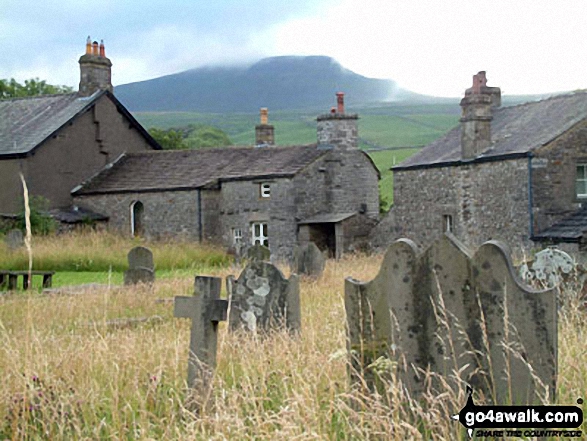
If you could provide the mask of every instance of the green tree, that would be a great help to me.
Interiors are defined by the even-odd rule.
[[[37,235],[47,235],[55,231],[57,224],[55,220],[48,214],[49,201],[45,198],[41,196],[32,196],[29,201],[30,213],[30,219],[32,234]],[[24,202],[23,203],[23,208],[16,218],[17,227],[26,233],[26,224]]]
[[[38,78],[26,80],[22,85],[13,78],[9,79],[0,79],[0,99],[5,99],[19,97],[70,93],[74,90],[68,86],[60,86],[48,84],[45,80],[39,80]]]
[[[208,147],[222,147],[231,145],[232,143],[229,137],[221,130],[215,127],[206,125],[190,125],[185,127],[168,129],[150,128],[149,131],[150,135],[166,150],[194,149]]]

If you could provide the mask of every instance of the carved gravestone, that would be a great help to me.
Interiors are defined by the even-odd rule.
[[[7,232],[5,239],[5,242],[10,250],[14,250],[20,248],[24,246],[24,237],[22,231],[18,229],[13,229]]]
[[[379,273],[373,281],[364,284],[347,278],[345,286],[345,305],[349,334],[350,374],[353,384],[360,385],[363,378],[370,389],[378,388],[383,377],[371,367],[375,361],[390,360],[396,375],[416,400],[429,386],[440,391],[447,384],[456,389],[467,383],[496,403],[536,403],[544,393],[541,382],[548,390],[550,400],[554,397],[557,367],[557,315],[556,296],[553,290],[537,291],[521,285],[516,276],[504,246],[497,242],[487,242],[473,255],[452,236],[446,235],[419,256],[413,242],[404,239],[396,242],[388,249]],[[434,373],[427,381],[425,371]]]
[[[534,259],[529,268],[525,263],[520,269],[520,275],[526,282],[536,281],[540,282],[543,286],[552,287],[556,287],[563,281],[563,277],[571,274],[576,267],[574,259],[568,254],[563,251],[553,247],[549,247],[535,254]]]
[[[263,245],[257,244],[250,247],[247,251],[247,257],[251,262],[256,261],[270,261],[270,252],[269,248]]]
[[[190,401],[198,410],[202,408],[206,401],[216,363],[218,322],[226,320],[228,301],[220,299],[221,283],[221,278],[196,276],[195,280],[194,295],[190,297],[179,296],[175,297],[174,316],[180,318],[189,318],[192,322],[190,338],[190,347],[188,361],[188,378],[187,383],[192,392]]]
[[[243,271],[237,280],[231,275],[227,280],[227,285],[230,302],[229,325],[230,330],[245,329],[252,332],[260,330],[264,331],[284,327],[291,331],[300,331],[301,319],[299,295],[299,280],[296,275],[292,275],[289,280],[284,277],[280,270],[270,263],[257,261],[249,264]]]
[[[325,263],[325,257],[315,243],[310,242],[306,244],[296,248],[294,252],[294,259],[293,272],[313,277],[320,277],[324,271]]]
[[[125,285],[132,285],[140,283],[152,284],[155,280],[155,271],[152,251],[145,247],[140,246],[132,249],[128,254],[128,260],[129,268],[124,275],[124,281]]]

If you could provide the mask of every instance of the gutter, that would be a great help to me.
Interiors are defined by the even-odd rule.
[[[532,159],[533,155],[532,152],[528,152],[528,204],[529,226],[529,236],[530,240],[534,240],[534,228],[533,221],[534,223],[533,208],[533,196],[532,165]]]

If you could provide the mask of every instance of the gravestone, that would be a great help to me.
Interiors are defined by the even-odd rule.
[[[270,261],[270,252],[269,248],[263,245],[257,244],[248,248],[247,253],[247,257],[251,262],[256,261]]]
[[[403,239],[395,242],[387,251],[379,273],[373,281],[365,283],[347,279],[345,285],[345,305],[349,333],[348,348],[351,360],[350,376],[353,384],[360,385],[363,378],[371,390],[378,389],[383,375],[370,367],[376,361],[389,360],[396,376],[417,400],[428,386],[439,391],[448,385],[457,390],[465,382],[484,394],[489,400],[499,404],[516,403],[535,404],[544,393],[541,382],[548,390],[550,400],[555,396],[557,364],[557,315],[556,296],[553,290],[539,291],[521,285],[503,245],[493,241],[484,243],[474,255],[448,233],[419,256],[414,242]],[[425,370],[434,374],[426,379]]]
[[[220,299],[221,283],[221,278],[197,276],[195,282],[194,295],[189,297],[180,296],[175,297],[174,316],[180,318],[189,318],[192,322],[190,337],[190,345],[188,361],[188,374],[187,385],[192,390],[191,403],[199,410],[204,405],[207,397],[216,363],[217,342],[218,322],[226,320],[228,301]]]
[[[10,250],[14,250],[20,248],[24,246],[24,236],[21,230],[17,229],[12,229],[6,234],[5,238],[5,242]]]
[[[230,330],[245,329],[252,332],[260,330],[265,331],[285,327],[291,331],[300,331],[301,319],[299,295],[299,280],[296,275],[292,275],[289,280],[284,277],[280,270],[270,263],[256,261],[250,263],[243,271],[238,279],[230,275],[227,280],[227,288],[230,301],[229,326]]]
[[[325,259],[322,253],[315,243],[311,242],[296,248],[294,252],[294,259],[293,272],[313,277],[320,277],[324,271],[325,263]]]
[[[152,251],[145,247],[140,246],[132,249],[128,254],[128,260],[129,268],[124,275],[124,285],[132,285],[142,283],[152,284],[155,280],[155,272]]]
[[[522,265],[520,269],[520,275],[526,282],[537,281],[541,282],[545,287],[556,287],[563,281],[563,277],[571,274],[576,267],[576,263],[570,255],[559,249],[553,247],[549,247],[536,253],[533,261],[529,268],[527,264]]]

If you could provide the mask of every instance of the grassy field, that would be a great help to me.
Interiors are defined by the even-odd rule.
[[[379,270],[381,256],[351,256],[338,261],[328,260],[324,274],[320,280],[301,279],[302,333],[298,338],[281,331],[262,338],[240,333],[228,333],[224,322],[219,326],[218,363],[209,404],[198,416],[185,407],[187,362],[190,328],[189,320],[173,318],[172,303],[159,301],[178,295],[191,295],[195,273],[224,277],[241,272],[239,268],[219,265],[179,268],[174,261],[188,262],[187,248],[180,248],[173,258],[156,253],[156,265],[169,268],[167,277],[158,277],[154,287],[127,288],[116,286],[119,270],[110,287],[84,294],[70,296],[20,292],[0,298],[0,439],[129,439],[258,440],[467,439],[459,424],[448,418],[464,405],[464,391],[427,397],[417,402],[404,394],[401,384],[388,384],[395,405],[390,409],[383,398],[348,389],[345,320],[343,296],[345,276],[370,281]],[[572,404],[587,391],[587,349],[584,343],[587,333],[585,314],[573,305],[560,310],[558,403]],[[70,261],[69,253],[91,247],[98,238],[79,236],[69,243],[61,237],[35,240],[39,258],[53,248],[52,259]],[[113,237],[109,247],[113,257],[111,267],[116,267],[117,255],[126,253],[129,242]],[[112,320],[137,317],[154,318],[143,323],[112,326]],[[167,248],[168,244],[148,244],[154,250]],[[8,250],[0,248],[0,255],[5,256]],[[98,270],[96,281],[105,273]]]

